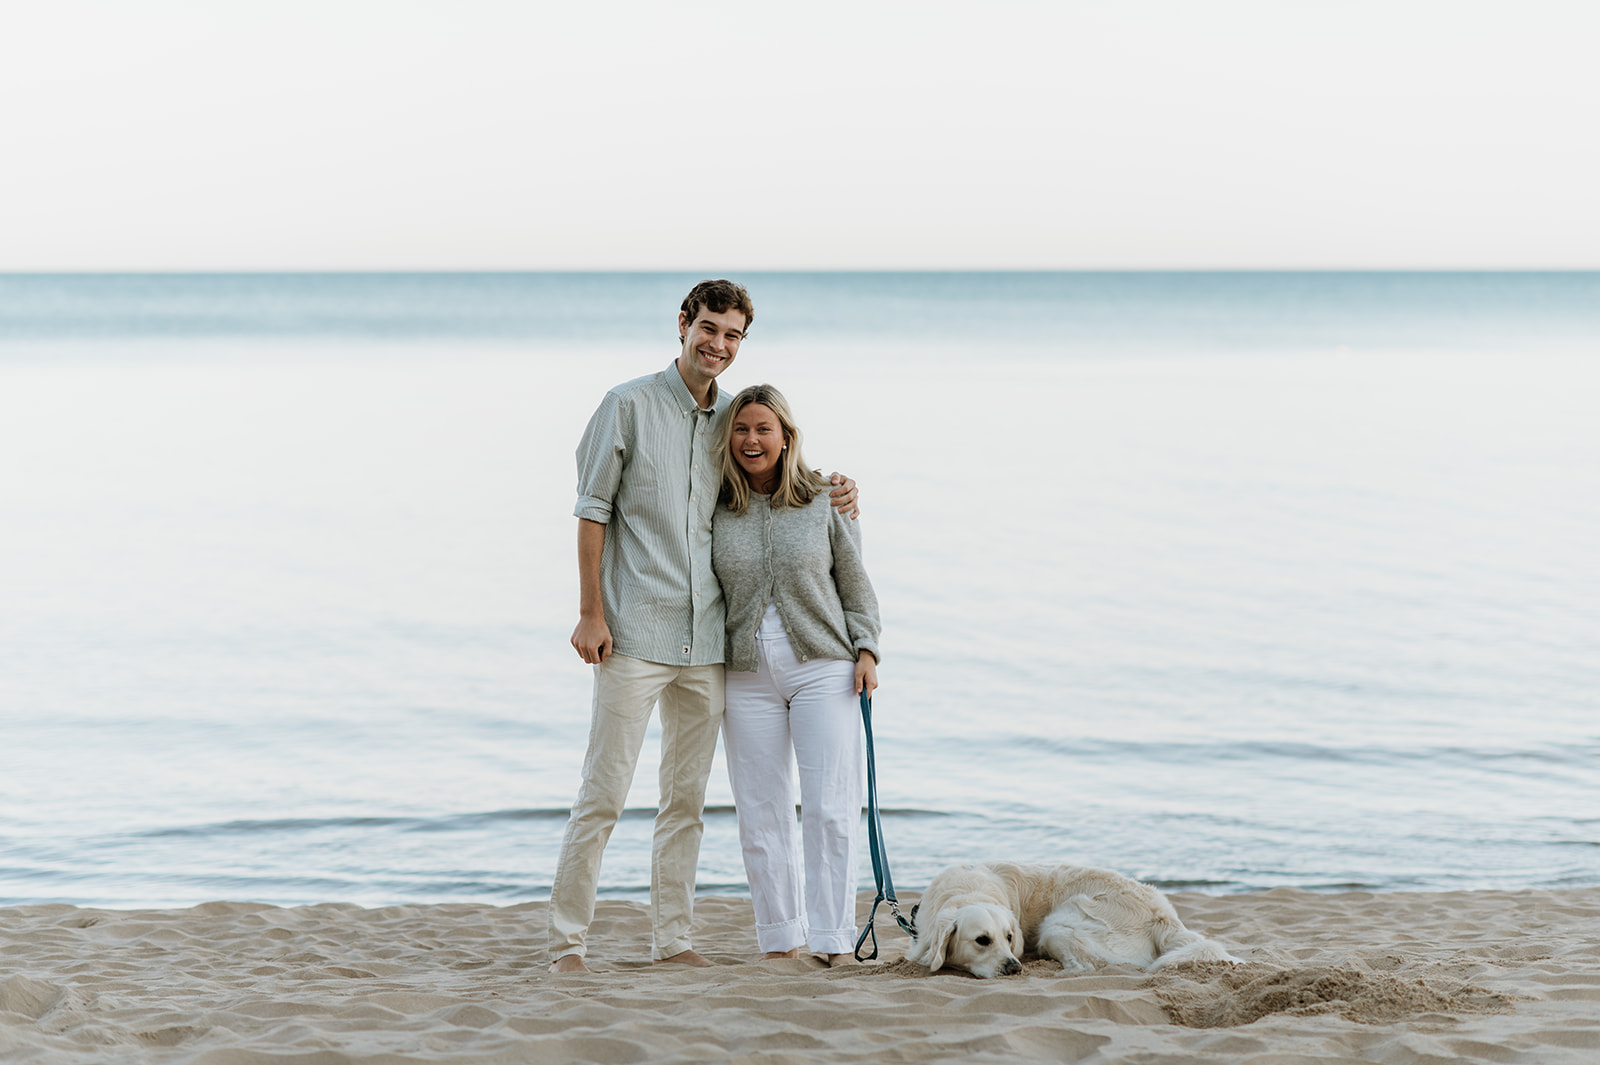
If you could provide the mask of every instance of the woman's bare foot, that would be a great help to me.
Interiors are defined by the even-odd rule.
[[[765,953],[765,959],[797,959],[799,956],[799,947],[783,951],[770,951]]]
[[[695,967],[711,967],[712,963],[691,949],[663,959],[659,959],[653,964],[680,964]]]
[[[567,954],[557,959],[549,968],[549,972],[554,973],[583,972],[592,972],[586,965],[583,956],[578,954]]]

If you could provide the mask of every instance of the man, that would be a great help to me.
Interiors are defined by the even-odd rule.
[[[652,848],[653,961],[708,965],[690,946],[689,934],[705,792],[723,710],[724,609],[721,590],[711,566],[711,522],[720,482],[713,453],[730,397],[720,394],[715,380],[732,363],[754,317],[747,290],[729,280],[701,281],[684,300],[678,318],[681,352],[664,371],[612,388],[592,417],[578,449],[580,617],[570,642],[585,662],[595,665],[593,720],[581,787],[564,836],[549,908],[551,972],[586,971],[586,934],[593,917],[602,852],[624,805],[653,706],[659,702],[662,722],[660,801]],[[855,508],[855,483],[835,474],[834,506]]]

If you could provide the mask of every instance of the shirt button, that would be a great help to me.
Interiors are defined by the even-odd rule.
[[[686,655],[690,654],[691,649],[688,645],[684,645],[682,653]]]

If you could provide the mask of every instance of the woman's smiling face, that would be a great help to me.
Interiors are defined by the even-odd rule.
[[[748,476],[752,489],[763,494],[769,493],[777,484],[783,449],[786,443],[780,421],[775,413],[764,404],[750,403],[741,408],[734,416],[732,432],[729,445],[735,460]]]

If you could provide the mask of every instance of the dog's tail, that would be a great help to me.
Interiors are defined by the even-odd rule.
[[[1242,965],[1242,960],[1232,955],[1220,944],[1188,929],[1177,920],[1163,919],[1152,930],[1160,954],[1151,966],[1152,970],[1190,962],[1218,961]]]

